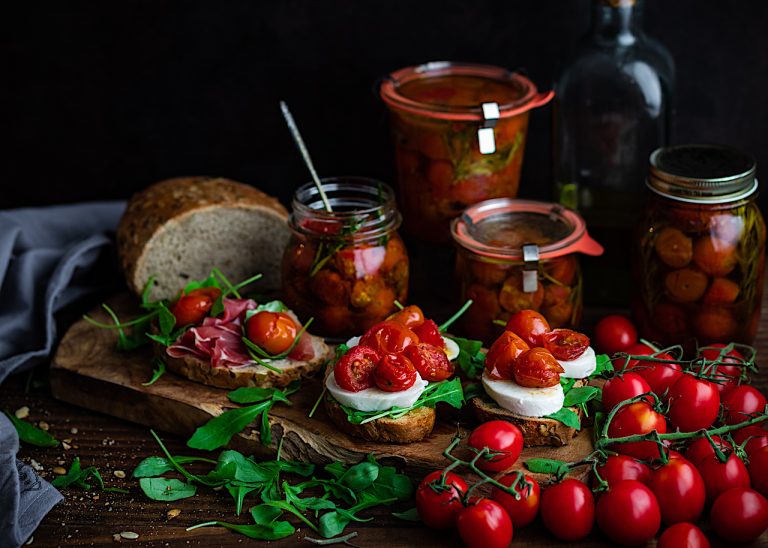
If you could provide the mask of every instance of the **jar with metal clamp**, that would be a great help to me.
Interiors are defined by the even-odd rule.
[[[474,302],[459,321],[458,329],[462,335],[490,344],[503,330],[503,326],[512,314],[524,309],[535,309],[547,318],[552,328],[578,326],[582,310],[582,284],[578,254],[601,255],[603,247],[590,237],[583,219],[576,213],[557,204],[525,200],[495,199],[482,202],[468,208],[451,225],[452,235],[457,248],[456,267],[457,291],[460,303],[470,299]]]

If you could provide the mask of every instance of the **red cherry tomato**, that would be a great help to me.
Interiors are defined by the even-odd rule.
[[[248,339],[269,354],[274,356],[287,351],[295,341],[299,329],[295,321],[285,313],[277,312],[262,311],[255,314],[248,319],[246,326],[246,334]]]
[[[666,529],[662,534],[657,543],[657,548],[709,548],[710,544],[708,540],[701,530],[696,526],[687,522],[680,522]]]
[[[423,342],[407,347],[404,352],[405,356],[411,361],[418,372],[423,379],[432,382],[442,381],[452,376],[454,371],[454,366],[448,359],[444,351],[440,348],[428,343]]]
[[[403,325],[412,329],[421,325],[424,323],[425,319],[423,312],[417,305],[409,305],[387,317],[386,320],[395,321],[400,323]]]
[[[636,344],[638,336],[637,331],[634,325],[627,317],[619,315],[610,315],[604,317],[596,324],[593,337],[597,351],[611,355],[619,352],[625,351],[630,347]]]
[[[702,477],[694,465],[685,459],[672,459],[667,463],[651,473],[648,485],[655,495],[659,503],[663,521],[667,524],[672,524],[680,522],[695,522],[702,513],[705,502],[705,487]]]
[[[439,348],[445,348],[445,342],[436,323],[432,319],[427,319],[420,325],[414,328],[413,331],[418,337],[421,342],[429,343]]]
[[[764,496],[768,496],[768,448],[762,447],[749,455],[749,470],[752,488],[759,492]]]
[[[645,393],[652,392],[650,385],[642,377],[635,373],[629,372],[622,375],[618,375],[608,380],[604,385],[602,391],[602,401],[605,412],[609,412],[621,402],[623,401]],[[654,402],[653,397],[649,395],[645,399],[651,404]]]
[[[657,412],[648,404],[644,402],[635,402],[618,410],[609,426],[608,433],[610,437],[623,437],[638,434],[645,434],[655,430],[660,434],[666,433],[666,422],[663,416]],[[658,445],[651,441],[641,441],[618,444],[612,447],[614,451],[644,460],[652,460],[659,457]]]
[[[673,425],[684,432],[691,432],[712,426],[718,415],[720,406],[720,396],[713,383],[695,377],[689,374],[684,374],[673,384],[668,393],[669,408],[668,417]]]
[[[490,378],[498,380],[512,380],[514,376],[514,367],[516,359],[524,352],[529,350],[530,348],[526,342],[518,336],[511,332],[505,331],[491,346],[486,356],[485,367],[485,372]]]
[[[505,331],[511,331],[523,339],[529,346],[533,347],[542,345],[541,336],[550,331],[549,324],[544,316],[535,310],[526,309],[515,313],[509,319],[505,327]]]
[[[706,458],[698,463],[697,467],[705,483],[707,504],[711,504],[720,494],[733,487],[750,487],[750,480],[749,473],[746,466],[740,458],[732,453],[727,459],[725,463],[721,463],[718,458]]]
[[[507,512],[512,522],[515,529],[523,527],[531,523],[536,517],[538,513],[540,504],[540,486],[534,479],[526,475],[518,483],[514,489],[520,498],[516,499],[514,496],[503,491],[496,487],[492,489],[491,498],[500,504]],[[498,481],[505,486],[510,487],[517,477],[517,474],[508,474]]]
[[[510,518],[502,506],[497,502],[487,498],[481,498],[464,509],[459,515],[457,521],[458,532],[465,545],[470,548],[507,548],[512,540],[513,534],[513,526]]]
[[[566,541],[574,541],[583,539],[589,534],[593,526],[595,518],[595,507],[594,498],[590,489],[581,481],[570,478],[545,489],[542,493],[540,513],[545,527],[558,539]]]
[[[699,438],[692,442],[685,451],[685,458],[698,467],[699,463],[706,459],[716,458],[714,448],[707,438]],[[728,451],[732,449],[731,444],[727,441],[723,440],[718,436],[713,434],[712,439],[721,451]]]
[[[597,524],[604,534],[616,543],[627,545],[642,545],[652,539],[660,528],[661,520],[660,508],[655,496],[648,487],[636,480],[623,480],[610,487],[607,491],[600,496],[597,502],[596,512]]]
[[[459,476],[451,472],[447,472],[444,486],[441,482],[443,471],[438,470],[430,473],[420,482],[415,495],[416,506],[419,516],[426,526],[433,528],[449,528],[455,526],[458,516],[464,509],[461,499],[466,492],[468,487],[465,481]]]
[[[361,338],[359,345],[377,350],[381,354],[396,354],[404,351],[408,346],[420,342],[418,337],[412,330],[398,322],[389,320],[386,320],[371,327]]]
[[[651,471],[647,465],[631,457],[624,455],[609,455],[604,464],[597,466],[597,472],[603,480],[612,486],[621,481],[628,480],[636,480],[642,483],[646,483],[650,477]],[[596,478],[593,478],[593,484],[595,487],[598,483]]]
[[[768,431],[761,427],[756,425],[751,425],[740,429],[733,433],[733,439],[737,444],[742,445],[748,439],[744,448],[748,456],[750,456],[755,452],[761,448],[768,445]]]
[[[515,382],[521,386],[534,388],[541,387],[549,387],[557,385],[560,380],[560,376],[564,371],[563,367],[548,350],[539,347],[535,347],[519,355],[514,364],[513,374]]]
[[[733,348],[721,357],[721,352],[727,345],[719,343],[700,349],[699,355],[709,361],[716,361],[724,362],[725,364],[717,365],[716,370],[712,370],[709,374],[715,377],[717,382],[713,382],[721,395],[735,386],[741,376],[743,369],[739,364],[743,363],[744,357]],[[702,367],[697,367],[692,370],[698,373]],[[731,362],[737,365],[724,365]]]
[[[679,379],[682,374],[682,366],[677,363],[666,363],[654,362],[643,360],[630,360],[626,370],[636,373],[645,379],[651,387],[653,391],[660,397]],[[624,351],[630,355],[645,356],[649,356],[656,353],[655,350],[643,344],[637,344]],[[662,353],[654,357],[659,359],[672,360],[672,356],[666,353]]]
[[[489,459],[480,459],[477,464],[480,469],[495,472],[505,471],[512,467],[517,460],[523,448],[523,434],[516,425],[502,420],[496,420],[483,423],[472,431],[468,439],[468,445],[480,451],[486,447],[492,451],[502,453]]]
[[[373,373],[381,359],[380,354],[375,350],[361,346],[356,346],[348,350],[336,364],[333,369],[334,378],[339,387],[345,390],[356,392],[373,387],[375,384],[373,377]]]
[[[413,386],[417,378],[417,372],[411,361],[404,354],[385,354],[379,362],[373,373],[373,379],[377,387],[388,392],[396,392],[405,390]]]
[[[721,494],[714,502],[710,514],[712,525],[716,534],[728,542],[735,543],[746,543],[757,539],[768,527],[768,501],[759,493],[751,489],[742,487],[730,489]]]
[[[749,414],[763,412],[767,403],[765,396],[758,390],[752,386],[748,385],[742,385],[733,388],[724,394],[722,400],[723,406],[725,410],[724,420],[726,424],[737,424],[745,421],[749,419]]]
[[[543,347],[547,349],[556,359],[566,361],[574,360],[583,354],[589,346],[590,342],[588,337],[581,333],[568,329],[556,329],[541,336]]]
[[[177,301],[170,306],[170,310],[176,320],[175,327],[200,324],[210,311],[214,304],[221,294],[221,290],[216,287],[205,287],[192,290],[186,294],[182,295]]]

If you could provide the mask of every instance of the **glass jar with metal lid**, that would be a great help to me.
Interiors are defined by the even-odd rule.
[[[642,335],[663,344],[683,344],[686,348],[714,343],[740,342],[750,344],[756,335],[762,298],[766,232],[763,218],[755,202],[757,195],[756,163],[752,157],[736,149],[718,145],[681,145],[658,149],[650,155],[650,170],[647,180],[650,198],[636,233],[637,251],[633,268],[635,292],[633,310]]]
[[[546,317],[553,328],[578,325],[582,308],[581,277],[577,254],[598,255],[603,252],[602,247],[588,235],[584,221],[578,214],[557,204],[536,201],[501,198],[482,202],[468,208],[452,224],[452,235],[457,247],[456,274],[460,303],[472,298],[473,303],[456,325],[462,335],[490,344],[503,329],[503,325],[512,314],[524,309],[536,309]]]

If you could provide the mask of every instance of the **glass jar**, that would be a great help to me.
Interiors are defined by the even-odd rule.
[[[642,336],[665,345],[681,344],[691,350],[696,340],[699,345],[734,342],[751,344],[757,332],[762,295],[765,252],[765,223],[755,202],[757,195],[756,164],[752,157],[732,148],[715,145],[682,145],[658,149],[650,156],[650,171],[647,181],[651,196],[637,229],[634,267],[635,293],[633,309]]]
[[[501,333],[504,324],[512,314],[524,309],[536,309],[546,317],[552,328],[578,326],[582,310],[582,282],[577,254],[598,255],[603,251],[601,246],[588,235],[584,221],[578,214],[557,204],[525,200],[495,199],[479,203],[469,208],[452,223],[452,234],[457,247],[456,274],[460,304],[471,298],[473,303],[457,324],[462,335],[490,344]]]
[[[534,84],[524,76],[493,66],[444,62],[435,62],[392,72],[381,84],[380,95],[389,108],[396,160],[399,204],[404,216],[404,225],[407,233],[430,243],[446,244],[450,242],[450,221],[470,205],[491,198],[517,196],[530,110],[547,103],[552,97],[552,92],[538,93]]]
[[[294,194],[289,222],[292,235],[283,257],[282,268],[283,297],[287,305],[295,311],[304,322],[313,316],[312,332],[331,337],[348,337],[360,334],[398,309],[394,301],[407,302],[409,262],[405,246],[397,231],[402,218],[396,208],[393,190],[385,183],[358,177],[322,179],[323,187],[333,212],[326,211],[317,188],[313,183],[304,184]]]

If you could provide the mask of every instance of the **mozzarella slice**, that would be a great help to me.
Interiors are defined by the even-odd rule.
[[[411,387],[405,390],[396,392],[388,392],[376,387],[369,388],[356,392],[349,391],[342,388],[336,383],[333,373],[327,375],[326,384],[329,393],[341,404],[361,411],[384,411],[394,407],[409,407],[414,404],[429,383],[417,375],[417,379]]]
[[[499,406],[518,415],[530,417],[541,417],[555,412],[563,408],[564,394],[562,387],[559,383],[552,387],[540,388],[530,388],[521,386],[510,380],[492,380],[483,373],[482,382],[486,392]]]
[[[447,356],[449,361],[451,361],[457,358],[459,354],[460,350],[458,344],[452,340],[442,336],[444,343],[444,350]],[[358,345],[361,337],[357,336],[350,338],[345,344],[350,348]]]
[[[590,345],[582,354],[582,355],[573,360],[568,361],[558,360],[564,371],[560,377],[581,379],[589,376],[596,370],[596,355],[594,350]]]

